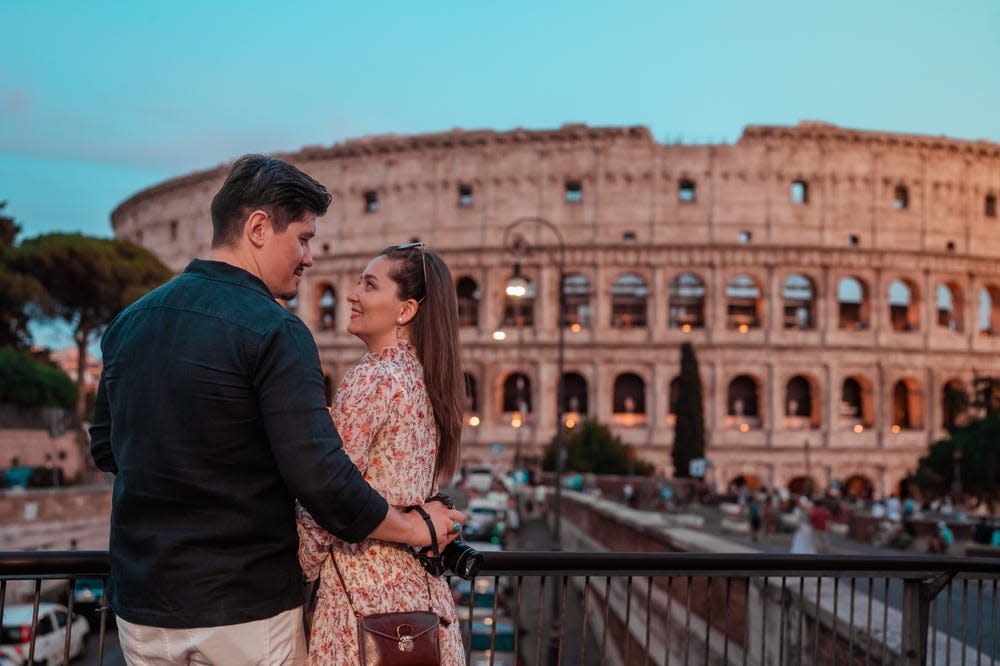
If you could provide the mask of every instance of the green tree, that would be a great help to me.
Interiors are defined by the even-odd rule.
[[[651,463],[636,458],[634,448],[624,444],[619,437],[613,435],[608,427],[593,419],[587,419],[564,436],[564,447],[566,458],[565,470],[582,473],[611,474],[636,474],[646,476],[652,475],[655,469]],[[545,450],[542,462],[543,469],[550,471],[554,470],[556,461],[555,440],[553,440]]]
[[[79,356],[76,380],[77,386],[82,388],[88,347],[121,309],[154,287],[169,279],[172,274],[151,252],[129,241],[91,237],[80,234],[54,233],[23,241],[11,260],[17,270],[36,279],[45,287],[45,298],[38,298],[35,303],[45,316],[64,320],[72,327]],[[82,419],[86,396],[81,389],[77,398],[76,413]]]
[[[38,302],[44,298],[44,292],[37,280],[17,270],[12,261],[17,251],[15,240],[20,229],[13,218],[3,213],[7,202],[0,202],[0,347],[8,347],[18,349],[26,349],[31,341],[27,326],[29,318],[27,304],[31,302]]]
[[[977,503],[986,503],[991,513],[1000,496],[1000,377],[979,377],[974,380],[974,387],[971,411],[975,416],[962,425],[949,428],[950,436],[931,445],[926,456],[920,459],[915,476],[916,484],[927,494],[941,496],[959,489],[963,495],[974,498]]]
[[[56,407],[73,408],[77,397],[77,388],[69,376],[57,367],[39,361],[22,352],[9,349],[0,349],[0,402],[29,408],[51,406]]]
[[[705,432],[701,382],[697,360],[693,346],[689,342],[681,345],[681,365],[678,383],[678,389],[672,458],[675,477],[690,477],[689,464],[691,460],[705,456]]]

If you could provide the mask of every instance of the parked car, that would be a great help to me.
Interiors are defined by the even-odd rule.
[[[34,663],[49,666],[59,666],[63,661],[67,625],[70,621],[66,607],[57,604],[45,602],[39,604],[34,651]],[[31,639],[33,604],[19,604],[5,607],[0,632],[0,666],[28,666]],[[74,615],[71,622],[71,634],[69,654],[70,660],[83,653],[90,626],[82,616]]]
[[[463,532],[463,539],[486,541],[502,545],[506,537],[506,508],[498,506],[496,502],[482,498],[474,498],[469,501],[466,511],[467,519]]]
[[[464,484],[467,490],[483,494],[488,493],[492,487],[494,478],[493,469],[488,466],[476,466],[465,469],[464,480]]]

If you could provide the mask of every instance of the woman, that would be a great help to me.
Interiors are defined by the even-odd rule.
[[[421,503],[437,492],[437,479],[452,477],[459,458],[464,381],[459,358],[457,298],[450,271],[437,254],[426,251],[422,242],[386,248],[370,262],[347,298],[352,310],[347,330],[365,343],[368,351],[346,374],[336,393],[332,414],[347,453],[363,472],[366,480],[392,504],[400,508]],[[446,582],[427,573],[409,550],[396,544],[370,539],[357,544],[344,543],[321,529],[301,507],[299,511],[300,561],[308,580],[320,579],[309,645],[310,665],[359,664],[355,611],[365,614],[431,609],[440,616],[441,664],[465,664],[464,652],[452,596]]]

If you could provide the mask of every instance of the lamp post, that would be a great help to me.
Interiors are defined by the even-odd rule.
[[[544,228],[551,232],[557,243],[553,256],[558,275],[557,349],[557,383],[555,417],[555,455],[556,459],[553,533],[554,549],[560,550],[561,524],[561,492],[564,463],[564,444],[562,416],[564,398],[564,362],[565,344],[563,315],[566,301],[564,288],[565,268],[565,244],[562,234],[556,226],[544,218],[533,216],[517,218],[504,229],[503,242],[505,248],[517,257],[527,256],[533,249],[525,238],[522,229],[532,225]],[[515,264],[515,274],[507,286],[507,293],[513,295],[519,291],[522,296],[526,293],[521,289],[526,283],[517,270],[520,264]]]
[[[530,225],[540,226],[551,232],[557,242],[553,255],[558,274],[558,310],[556,319],[557,333],[557,383],[555,417],[555,486],[553,532],[553,550],[561,550],[561,493],[564,462],[563,414],[564,390],[564,323],[563,318],[566,301],[564,287],[565,279],[565,243],[559,229],[549,221],[539,217],[531,216],[516,219],[505,228],[503,238],[504,247],[517,257],[527,255],[532,250],[520,229]],[[548,649],[548,664],[558,664],[560,659],[561,635],[559,589],[554,580],[551,589],[551,631]],[[513,282],[519,277],[516,264]]]

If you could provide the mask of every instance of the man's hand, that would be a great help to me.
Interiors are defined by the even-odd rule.
[[[429,528],[417,511],[402,512],[390,505],[384,520],[368,537],[405,544],[423,549],[430,547],[431,539]],[[429,514],[438,540],[439,550],[459,536],[461,532],[453,529],[456,523],[464,526],[466,519],[465,514],[457,510],[448,508],[440,502],[432,501],[423,505],[424,510]]]

